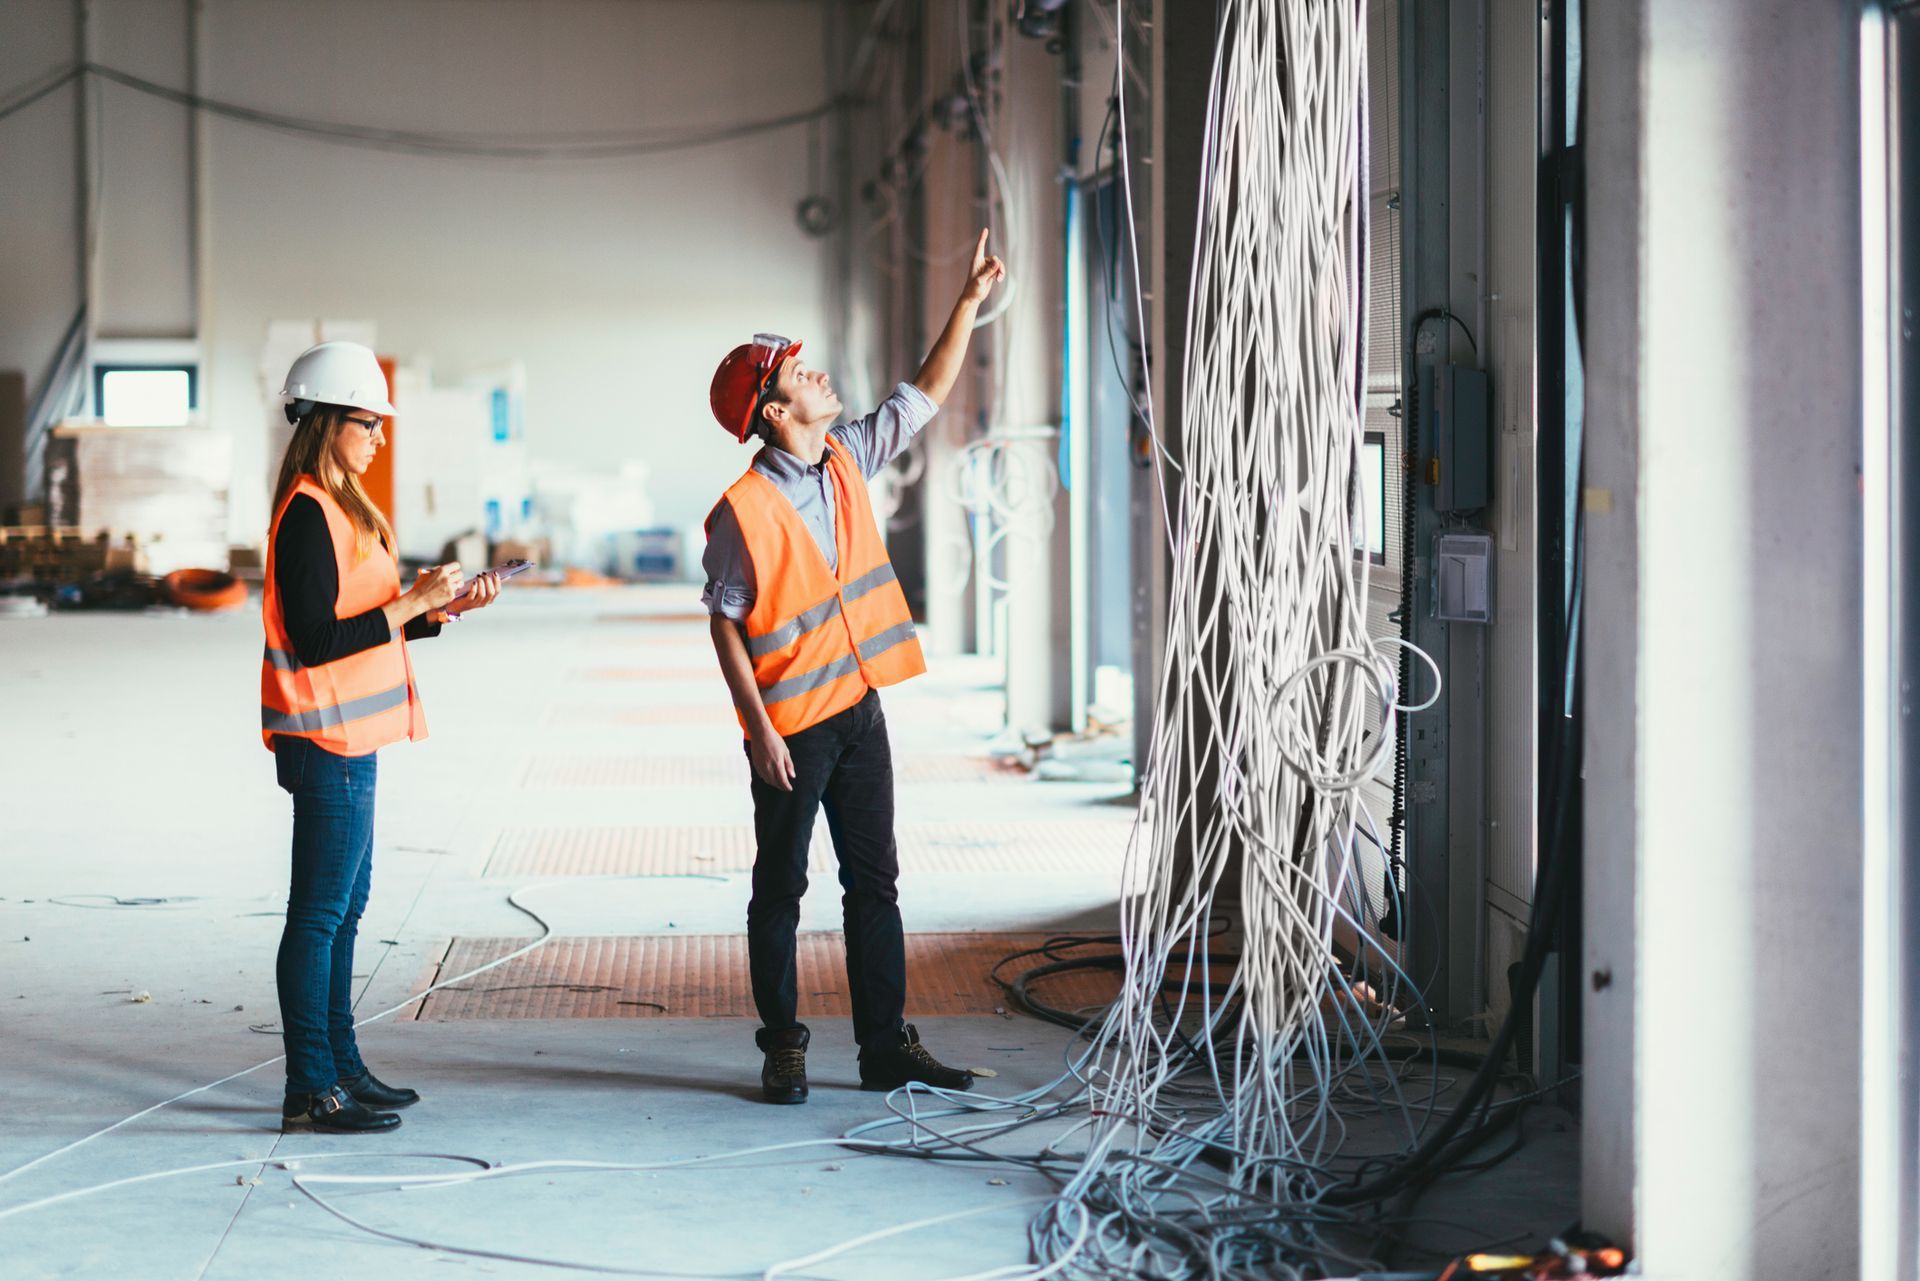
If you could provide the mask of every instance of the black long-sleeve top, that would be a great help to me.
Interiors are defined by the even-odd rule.
[[[388,642],[391,634],[383,611],[379,606],[344,620],[335,614],[340,580],[330,531],[319,503],[303,493],[289,501],[273,545],[274,577],[286,631],[299,662],[307,668],[322,665]],[[405,624],[404,634],[409,641],[437,636],[441,626],[418,616]]]

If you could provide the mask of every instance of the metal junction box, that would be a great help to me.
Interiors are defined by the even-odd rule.
[[[1491,478],[1489,405],[1489,381],[1486,372],[1466,365],[1445,364],[1437,368],[1438,393],[1435,398],[1434,459],[1437,464],[1436,509],[1443,512],[1466,512],[1489,506]]]
[[[1433,561],[1433,599],[1436,619],[1444,621],[1486,624],[1492,621],[1493,538],[1490,534],[1478,532],[1440,534],[1435,540]]]

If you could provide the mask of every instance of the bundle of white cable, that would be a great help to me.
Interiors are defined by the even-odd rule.
[[[1122,919],[1126,988],[1098,1035],[1090,1150],[1075,1176],[1033,1231],[1039,1260],[1076,1258],[1070,1272],[1156,1276],[1216,1275],[1222,1263],[1280,1276],[1325,1253],[1310,1224],[1339,1142],[1333,1092],[1358,1088],[1344,1077],[1378,1045],[1381,1010],[1334,968],[1333,927],[1343,914],[1365,934],[1353,857],[1358,830],[1372,827],[1357,791],[1390,757],[1398,702],[1394,661],[1366,634],[1367,562],[1354,554],[1361,422],[1365,13],[1359,0],[1224,0],[1213,69],[1182,383],[1183,414],[1165,666]],[[1238,959],[1230,979],[1214,978],[1208,950],[1223,880],[1237,874]],[[1088,1210],[1099,1223],[1091,1246],[1077,1229]],[[1359,1070],[1359,1088],[1392,1080]]]

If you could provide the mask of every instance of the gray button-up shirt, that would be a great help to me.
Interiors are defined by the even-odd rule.
[[[901,453],[936,412],[938,407],[914,385],[903,381],[874,413],[833,429],[828,434],[846,447],[864,476],[871,478]],[[832,480],[822,459],[812,464],[769,444],[757,453],[750,468],[767,479],[790,501],[817,544],[831,570],[837,571],[836,506]],[[744,623],[757,595],[752,562],[730,503],[723,499],[712,514],[703,565],[709,578],[701,600],[708,611]]]

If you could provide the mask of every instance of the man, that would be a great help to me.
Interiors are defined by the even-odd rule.
[[[802,364],[799,343],[765,333],[729,353],[714,375],[709,400],[717,421],[740,442],[758,436],[764,446],[708,518],[705,595],[715,649],[747,739],[757,843],[748,925],[751,984],[758,1015],[764,1097],[775,1104],[805,1102],[808,1028],[797,1020],[796,936],[815,815],[824,808],[840,868],[848,975],[862,1089],[891,1090],[913,1081],[958,1091],[971,1088],[971,1074],[939,1064],[903,1020],[906,981],[903,932],[898,904],[891,752],[877,690],[926,670],[914,629],[869,504],[866,481],[903,451],[945,400],[961,369],[979,306],[1006,271],[982,231],[953,314],[918,373],[870,416],[834,429],[842,407],[826,375]]]

